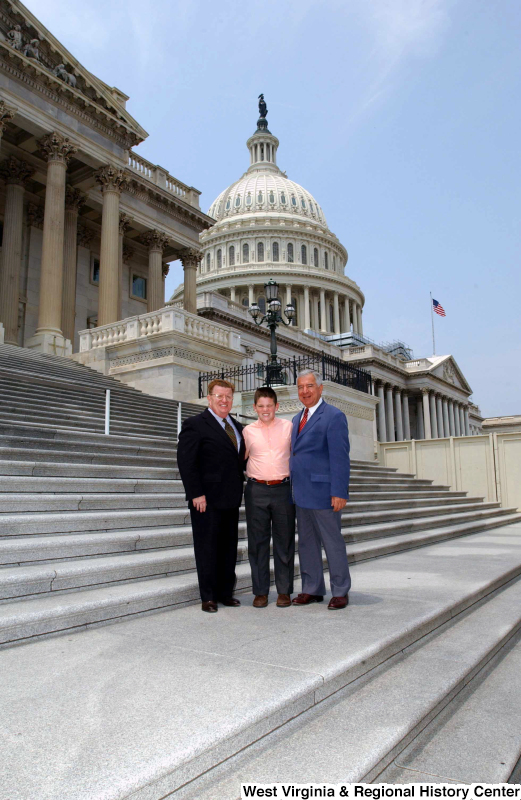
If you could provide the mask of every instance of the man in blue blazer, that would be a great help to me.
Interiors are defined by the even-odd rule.
[[[293,418],[290,465],[291,478],[297,518],[300,562],[303,590],[292,602],[296,605],[306,605],[313,602],[321,602],[325,593],[325,587],[322,557],[322,544],[325,550],[329,568],[332,595],[328,609],[343,609],[348,603],[348,594],[351,584],[345,544],[341,531],[341,515],[348,498],[349,476],[350,471],[348,426],[345,414],[322,399],[322,379],[318,373],[311,371],[302,371],[297,378],[298,395],[305,409]]]

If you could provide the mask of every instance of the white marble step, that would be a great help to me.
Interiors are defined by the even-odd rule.
[[[9,475],[52,477],[72,477],[87,478],[92,477],[121,478],[131,478],[136,479],[141,478],[174,480],[179,478],[178,470],[174,468],[162,468],[138,465],[124,466],[111,464],[87,463],[78,462],[73,464],[65,459],[60,462],[23,460],[22,461],[0,459],[0,476]]]

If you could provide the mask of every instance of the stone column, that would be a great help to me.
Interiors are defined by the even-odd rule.
[[[230,290],[230,299],[232,302],[236,302],[236,291],[235,287],[231,287]]]
[[[303,326],[305,330],[309,329],[311,328],[310,315],[310,301],[309,286],[305,284],[304,289],[304,315]]]
[[[147,312],[152,312],[164,307],[165,302],[164,293],[162,262],[162,257],[164,249],[168,241],[168,236],[159,230],[154,229],[145,233],[140,237],[142,242],[148,247],[149,260],[147,288]],[[184,262],[183,263],[185,270],[185,286],[186,284],[186,268]],[[196,271],[199,262],[194,266]],[[186,307],[186,297],[184,306]],[[196,313],[195,309],[192,313]]]
[[[394,442],[395,440],[395,423],[394,418],[393,395],[393,390],[392,386],[387,386],[386,388],[387,424],[387,441]]]
[[[313,316],[312,329],[318,332],[320,328],[319,311],[319,301],[318,296],[316,292],[314,292],[312,298],[313,312]]]
[[[320,289],[320,321],[318,330],[320,330],[320,332],[327,333],[327,315],[326,310],[325,289]]]
[[[62,330],[66,339],[74,343],[77,269],[77,247],[78,225],[78,215],[80,208],[84,205],[86,198],[79,190],[66,185],[65,202],[64,245],[64,263],[62,309]]]
[[[465,435],[468,436],[470,435],[469,412],[469,408],[468,405],[464,407],[464,423]]]
[[[439,436],[437,416],[436,401],[436,396],[434,392],[431,392],[429,396],[430,408],[430,418],[431,426],[432,438],[438,438]]]
[[[449,399],[448,402],[449,427],[450,436],[455,436],[455,427],[454,406],[453,399]]]
[[[363,336],[363,332],[362,311],[362,306],[358,306],[358,330],[359,334]]]
[[[353,333],[358,333],[358,322],[357,305],[353,300],[352,307],[352,317],[353,329]]]
[[[423,413],[424,427],[424,439],[432,439],[432,432],[430,410],[430,401],[429,390],[426,388],[422,388]]]
[[[386,425],[385,412],[385,408],[384,385],[379,381],[377,391],[379,400],[378,409],[378,432],[379,440],[383,442],[387,441]]]
[[[459,408],[460,428],[460,432],[461,436],[467,435],[465,433],[465,424],[464,409],[463,405],[460,405]]]
[[[248,284],[249,302],[249,307],[253,306],[254,300],[254,285],[250,284],[249,286]]]
[[[119,247],[118,270],[118,320],[123,318],[122,307],[123,275],[123,266],[126,262],[125,257],[125,252],[124,238],[126,233],[130,230],[133,219],[125,213],[119,213]],[[128,255],[128,250],[127,248],[126,253]]]
[[[56,132],[43,136],[39,143],[40,152],[48,161],[40,274],[40,286],[38,326],[34,335],[27,343],[27,347],[59,355],[69,355],[73,349],[63,335],[61,325],[63,286],[65,199],[66,173],[69,157],[76,152],[76,148],[69,139]]]
[[[2,137],[7,123],[15,116],[17,109],[14,107],[8,105],[2,100],[0,100],[0,144],[1,146]]]
[[[410,424],[409,403],[409,398],[407,394],[403,393],[402,399],[403,409],[403,426],[404,436],[405,440],[410,440],[411,438]]]
[[[460,423],[459,404],[456,402],[454,402],[453,410],[454,410],[455,435],[458,437],[461,435]]]
[[[436,394],[436,406],[437,422],[438,438],[444,438],[444,426],[443,421],[442,402],[441,395]]]
[[[350,309],[349,305],[350,305],[349,297],[345,295],[344,312],[345,317],[344,328],[345,332],[349,333],[351,329],[351,322]]]
[[[423,410],[424,405],[421,395],[417,400],[416,411],[417,418],[417,422],[416,439],[425,439],[424,419]]]
[[[445,437],[449,437],[451,435],[450,430],[449,422],[448,403],[448,399],[444,396],[442,400],[443,417],[443,421],[444,433]]]
[[[334,334],[340,334],[341,331],[340,326],[339,298],[338,292],[334,292],[333,296],[334,308]]]
[[[111,165],[107,165],[96,172],[96,180],[101,184],[103,196],[102,227],[100,253],[100,278],[99,287],[98,326],[114,323],[119,319],[119,312],[118,305],[120,300],[119,237],[119,210],[120,196],[125,180],[124,171]]]
[[[183,306],[186,311],[195,314],[197,313],[196,286],[196,274],[198,265],[202,258],[202,253],[194,249],[190,249],[181,255],[181,261],[183,265],[184,273],[184,295]]]
[[[289,283],[286,286],[286,305],[291,304],[292,287]]]
[[[34,169],[24,161],[20,161],[12,156],[0,165],[0,176],[6,183],[2,253],[2,263],[0,271],[0,321],[4,326],[4,340],[6,344],[18,345],[18,320],[22,247],[23,219],[23,202],[25,182],[33,175]]]
[[[402,398],[400,389],[396,389],[396,392],[394,397],[395,405],[396,434],[396,441],[403,441],[404,438],[403,433],[403,421]]]

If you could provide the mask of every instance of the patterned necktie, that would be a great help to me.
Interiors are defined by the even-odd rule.
[[[224,421],[225,429],[226,432],[236,450],[238,449],[237,438],[233,428],[226,418]]]
[[[301,432],[307,421],[308,417],[308,408],[305,408],[303,415],[300,422],[297,436]]]

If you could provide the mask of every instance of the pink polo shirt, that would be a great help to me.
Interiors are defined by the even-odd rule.
[[[259,420],[247,426],[243,430],[248,460],[246,472],[247,476],[259,480],[281,480],[289,476],[289,463],[291,440],[292,424],[290,420],[275,417],[270,425],[266,425]]]

